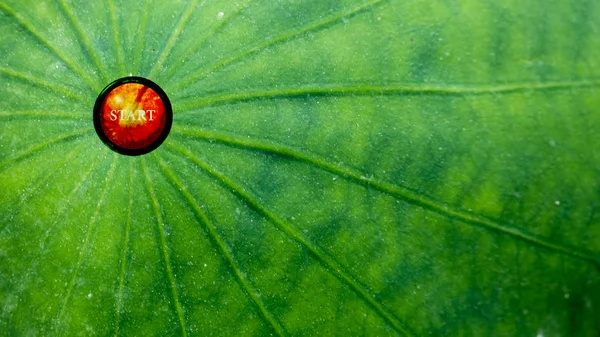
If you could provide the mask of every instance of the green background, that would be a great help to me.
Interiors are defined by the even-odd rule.
[[[392,335],[597,336],[600,330],[600,5],[597,0],[374,0],[38,1],[1,0],[0,15],[0,335]],[[169,94],[174,110],[173,130],[163,146],[150,154],[135,158],[115,154],[100,142],[93,129],[92,108],[99,91],[114,79],[132,74],[154,80]]]

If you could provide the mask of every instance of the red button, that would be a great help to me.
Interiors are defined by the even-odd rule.
[[[152,81],[138,77],[126,77],[112,83],[104,89],[98,98],[94,110],[94,123],[99,137],[112,149],[122,154],[131,155],[139,155],[147,153],[157,148],[167,138],[172,122],[172,112],[170,103],[164,91]]]

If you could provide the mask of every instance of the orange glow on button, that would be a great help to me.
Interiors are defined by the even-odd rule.
[[[152,151],[162,143],[168,134],[172,121],[172,113],[170,104],[166,95],[156,84],[146,79],[135,77],[128,77],[116,81],[107,86],[99,96],[94,109],[94,121],[96,129],[101,139],[111,148],[120,153],[128,155],[139,155]]]

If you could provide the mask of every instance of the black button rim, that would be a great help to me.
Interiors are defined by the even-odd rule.
[[[113,81],[109,84],[101,91],[96,100],[93,111],[93,119],[95,131],[102,142],[112,150],[120,154],[130,156],[138,156],[146,154],[155,150],[165,141],[169,134],[172,126],[173,116],[172,107],[169,98],[163,89],[157,84],[149,79],[137,76],[127,76]],[[154,91],[160,97],[164,107],[165,117],[165,124],[158,138],[153,142],[147,146],[139,149],[128,149],[114,144],[106,135],[102,129],[101,121],[102,111],[102,107],[107,96],[117,87],[129,83],[137,83],[148,87]]]

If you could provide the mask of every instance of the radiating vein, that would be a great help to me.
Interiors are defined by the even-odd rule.
[[[323,20],[291,32],[285,33],[272,39],[259,44],[221,61],[197,73],[193,74],[188,78],[180,81],[173,92],[190,85],[210,73],[241,60],[247,57],[279,44],[292,40],[312,31],[316,31],[342,21],[344,18],[352,16],[367,10],[382,2],[384,0],[372,0],[337,15],[329,17]]]
[[[84,239],[83,246],[79,252],[79,256],[65,295],[63,301],[60,312],[58,316],[57,322],[59,322],[64,314],[66,307],[75,284],[75,281],[78,275],[79,270],[84,259],[87,255],[88,247],[90,243],[91,237],[95,232],[95,227],[101,207],[105,199],[113,177],[117,161],[117,154],[115,154],[104,182],[104,186],[93,214],[87,227],[86,234]]]
[[[41,261],[40,257],[46,252],[46,241],[52,231],[56,229],[56,226],[66,212],[67,208],[71,203],[75,195],[87,180],[96,167],[97,163],[96,161],[92,161],[90,166],[84,173],[79,181],[71,191],[67,195],[61,203],[57,212],[48,228],[40,240],[40,247],[37,251],[37,254],[31,260],[32,264],[27,269],[26,277],[24,280],[20,280],[19,284],[20,286],[18,291],[20,296],[35,274],[36,273],[31,272],[36,265]]]
[[[18,14],[4,3],[0,2],[0,9],[12,17],[22,26],[28,31],[39,41],[43,44],[54,54],[60,59],[73,71],[82,79],[85,81],[94,94],[98,91],[97,84],[74,62],[65,55],[60,49],[55,47],[35,29],[33,25],[31,24],[24,18]]]
[[[122,46],[120,40],[119,29],[113,0],[107,0],[107,5],[110,16],[111,22],[112,31],[115,47],[117,62],[119,70],[119,75],[121,76],[125,74],[125,69]]]
[[[444,203],[420,194],[408,188],[384,182],[373,177],[373,175],[331,163],[328,159],[304,152],[293,148],[278,144],[246,138],[237,137],[220,133],[203,130],[193,130],[188,128],[174,127],[173,132],[186,136],[220,143],[239,148],[259,151],[274,154],[303,162],[342,177],[357,184],[370,187],[414,205],[419,206],[444,216],[511,236],[529,243],[600,266],[600,260],[592,254],[575,248],[559,244],[527,232],[523,229],[506,225],[495,221],[489,218],[454,208]]]
[[[182,307],[180,303],[176,282],[174,277],[169,254],[168,251],[162,216],[160,210],[160,205],[154,191],[148,171],[145,159],[142,156],[141,161],[146,183],[147,190],[151,199],[156,218],[157,228],[160,235],[160,240],[163,257],[166,267],[167,274],[169,281],[174,303],[175,310],[181,327],[183,336],[187,336],[187,330]]]
[[[148,17],[148,13],[150,9],[151,0],[146,0],[144,3],[143,12],[139,15],[141,16],[139,30],[138,28],[139,36],[135,40],[136,45],[135,52],[133,56],[133,62],[132,70],[136,70],[139,75],[141,72],[141,57],[143,53],[145,44],[147,28]]]
[[[190,3],[185,11],[182,15],[177,25],[173,31],[170,37],[166,43],[164,48],[159,57],[152,68],[148,76],[150,78],[152,78],[158,73],[162,70],[164,62],[171,52],[177,41],[191,17],[196,8],[197,4],[199,0],[191,0]],[[201,6],[207,1],[202,1]]]
[[[457,96],[498,95],[502,94],[525,93],[541,91],[569,90],[600,87],[600,79],[583,79],[574,81],[554,82],[518,83],[491,85],[437,85],[422,85],[418,84],[408,85],[390,85],[386,86],[376,85],[343,86],[323,85],[306,87],[251,91],[209,96],[181,102],[178,106],[179,111],[184,111],[206,106],[244,102],[256,100],[288,99],[318,96],[408,96],[410,95]]]
[[[268,311],[266,307],[259,297],[256,291],[244,275],[229,249],[212,222],[193,197],[181,181],[167,165],[163,160],[154,156],[161,167],[165,175],[177,189],[186,199],[188,203],[192,208],[200,221],[208,231],[221,253],[229,265],[238,281],[246,293],[259,309],[263,317],[271,326],[276,333],[281,336],[286,336],[285,330],[272,314]]]
[[[21,118],[19,117],[38,119],[47,118],[53,120],[65,120],[63,119],[78,121],[83,121],[87,119],[84,116],[61,112],[52,112],[42,111],[28,110],[26,111],[0,111],[0,118]]]
[[[119,332],[120,317],[123,304],[123,296],[125,284],[125,279],[127,271],[127,252],[129,248],[129,241],[131,222],[131,216],[132,212],[134,195],[133,194],[133,161],[131,158],[129,161],[129,201],[127,211],[126,225],[124,231],[124,237],[123,248],[121,254],[121,268],[119,282],[119,289],[117,301],[115,308],[115,325],[114,336],[118,336]]]
[[[50,147],[59,143],[72,141],[87,134],[88,135],[92,135],[92,131],[89,127],[81,130],[67,134],[61,135],[42,143],[37,144],[30,147],[16,154],[0,163],[0,172],[13,165],[19,161],[25,158]]]
[[[252,0],[248,0],[240,4],[239,3],[237,10],[230,14],[224,14],[226,16],[216,22],[218,23],[214,25],[203,38],[197,39],[194,45],[186,51],[183,55],[187,55],[183,59],[177,62],[173,62],[172,66],[167,69],[165,73],[165,77],[171,75],[191,58],[194,57],[201,47],[223,27],[228,22],[248,7]]]
[[[32,195],[38,195],[44,188],[48,188],[51,186],[47,183],[55,181],[54,177],[59,174],[63,173],[62,169],[66,164],[71,162],[73,159],[87,148],[87,144],[82,144],[84,145],[77,146],[71,151],[67,153],[63,160],[58,163],[55,167],[44,167],[47,169],[38,175],[37,179],[27,186],[18,197],[19,200],[8,207],[8,211],[6,215],[2,220],[2,224],[9,224],[9,219],[19,212]],[[51,172],[47,174],[49,170]]]
[[[67,3],[63,0],[59,0],[60,5],[69,21],[74,31],[79,38],[79,42],[84,49],[92,60],[102,77],[104,81],[108,81],[108,77],[105,71],[105,67],[100,60],[95,48],[93,48],[91,43],[89,39],[83,31],[76,18]]]
[[[372,307],[375,312],[400,334],[408,336],[412,336],[408,329],[384,306],[375,300],[364,287],[351,276],[345,270],[338,262],[323,252],[309,240],[298,230],[281,219],[261,204],[259,200],[245,189],[222,173],[219,172],[207,163],[201,160],[191,152],[182,146],[171,142],[164,146],[183,156],[216,180],[227,189],[232,191],[236,196],[246,203],[252,208],[271,222],[284,233],[292,239],[304,247],[331,273],[355,292],[361,298]]]
[[[29,83],[35,85],[43,87],[57,93],[59,93],[65,96],[84,103],[88,103],[90,101],[89,99],[74,93],[70,90],[57,84],[48,82],[42,79],[26,74],[2,67],[0,67],[0,74],[4,74]]]

